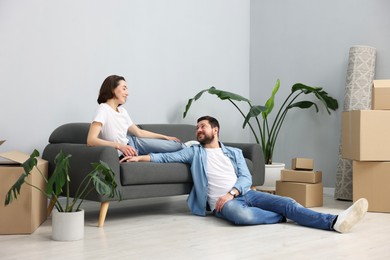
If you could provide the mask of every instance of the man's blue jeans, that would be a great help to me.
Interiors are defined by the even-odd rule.
[[[268,193],[251,190],[245,194],[225,203],[225,204],[221,212],[215,212],[216,216],[227,220],[237,225],[273,224],[283,222],[287,219],[286,218],[304,226],[327,230],[332,230],[333,223],[337,216],[336,215],[320,213],[306,208],[301,205],[291,198],[274,195]]]
[[[180,150],[186,146],[182,143],[170,140],[157,139],[145,138],[138,138],[134,136],[128,135],[129,142],[127,144],[131,146],[137,151],[138,155],[145,155],[151,153],[155,153],[172,152]]]

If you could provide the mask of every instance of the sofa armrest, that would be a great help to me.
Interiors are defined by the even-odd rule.
[[[61,150],[66,154],[71,154],[69,172],[71,181],[70,184],[70,191],[71,197],[73,197],[79,185],[87,174],[91,172],[93,168],[91,163],[102,161],[108,164],[115,174],[116,181],[121,191],[120,168],[118,154],[114,148],[105,146],[101,146],[91,147],[84,144],[58,143],[54,144],[48,144],[43,151],[42,158],[49,162],[49,176],[54,171],[55,165],[54,161],[56,156]],[[111,198],[103,197],[94,190],[85,197],[88,200],[103,202],[102,201],[116,200],[116,198]]]
[[[263,153],[260,145],[256,143],[232,143],[226,142],[228,143],[223,142],[227,146],[235,147],[241,149],[245,158],[251,160],[253,164],[253,169],[251,173],[252,175],[252,181],[254,186],[258,186],[263,185],[264,181],[265,169],[265,165]]]

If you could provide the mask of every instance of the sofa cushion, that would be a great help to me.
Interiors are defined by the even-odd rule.
[[[133,185],[148,184],[161,184],[184,183],[192,183],[192,179],[189,165],[181,163],[163,163],[141,162],[139,163],[133,162],[129,163],[124,163],[120,164],[121,182],[123,186]]]
[[[133,185],[150,184],[161,184],[184,183],[192,183],[192,179],[191,175],[190,166],[186,164],[180,163],[153,163],[149,162],[147,163],[143,162],[139,163],[132,162],[130,163],[124,163],[120,164],[121,182],[123,186]],[[247,159],[246,158],[246,162],[250,171],[252,171],[253,167],[253,162]]]

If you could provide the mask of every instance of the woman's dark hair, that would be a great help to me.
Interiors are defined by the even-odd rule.
[[[197,123],[201,122],[199,121],[207,120],[211,126],[213,128],[217,127],[218,129],[218,136],[220,131],[220,126],[218,120],[213,117],[209,116],[203,116],[199,118],[198,117]]]
[[[125,81],[124,77],[115,75],[110,75],[112,76],[109,76],[104,80],[100,89],[98,98],[97,100],[98,104],[105,103],[108,99],[112,99],[114,96],[114,89],[119,85],[119,81],[121,81],[121,80]]]

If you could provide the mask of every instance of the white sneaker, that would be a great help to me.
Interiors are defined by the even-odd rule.
[[[363,218],[366,213],[368,209],[368,202],[365,198],[361,198],[358,200],[352,205],[347,209],[339,214],[337,218],[336,222],[333,227],[337,232],[341,233],[345,233],[349,231],[353,226]]]
[[[195,140],[190,140],[192,141],[188,141],[183,144],[187,147],[191,147],[189,146],[200,144],[199,142]]]

